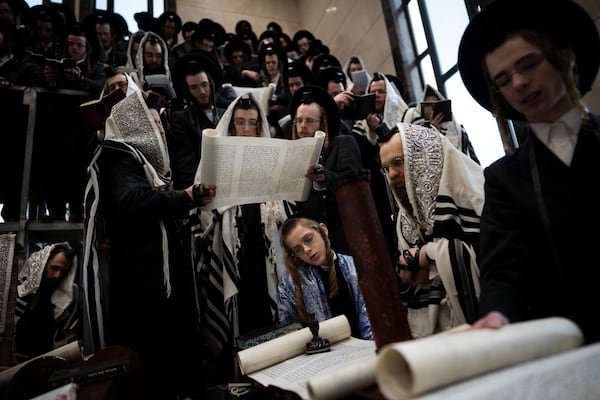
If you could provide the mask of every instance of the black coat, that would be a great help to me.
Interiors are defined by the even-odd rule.
[[[107,235],[112,243],[109,273],[109,306],[106,333],[107,345],[127,345],[136,350],[142,359],[147,388],[165,391],[154,394],[159,398],[171,390],[176,376],[197,373],[188,369],[190,365],[200,369],[199,363],[201,341],[196,330],[194,279],[188,242],[189,237],[184,234],[179,222],[180,218],[188,215],[193,203],[184,191],[162,190],[153,190],[149,184],[142,166],[122,144],[108,141],[103,143],[97,164],[99,173],[99,204],[106,222]],[[164,281],[163,262],[163,236],[160,223],[164,225],[168,246],[168,255],[171,292],[168,297]]]
[[[171,127],[170,132],[167,138],[168,143],[173,185],[176,190],[186,188],[193,184],[196,172],[201,156],[202,132],[204,129],[216,127],[218,119],[213,123],[204,113],[192,105],[184,109],[173,112],[171,119]],[[222,110],[218,109],[217,113],[222,114]]]
[[[595,209],[598,204],[595,194],[600,176],[600,121],[597,116],[591,116],[591,122],[584,124],[580,131],[571,166],[564,165],[533,135],[511,156],[504,157],[485,169],[485,203],[481,219],[481,250],[480,254],[481,282],[480,310],[482,316],[493,310],[502,311],[512,322],[542,317],[561,316],[572,318],[581,327],[587,342],[600,341],[600,309],[597,305],[597,286],[600,279],[600,268],[594,250],[599,243],[600,214]],[[532,164],[538,168],[541,193],[537,193],[532,171]],[[532,155],[537,159],[535,164],[531,163]]]
[[[355,138],[351,135],[337,135],[330,141],[329,146],[323,153],[323,158],[321,162],[325,169],[327,186],[325,190],[319,191],[312,187],[308,199],[304,202],[297,202],[298,212],[303,215],[324,223],[327,225],[332,246],[336,251],[345,254],[351,254],[346,240],[343,228],[343,222],[340,213],[335,194],[336,185],[347,180],[351,180],[356,177],[361,167],[361,157],[359,148]]]

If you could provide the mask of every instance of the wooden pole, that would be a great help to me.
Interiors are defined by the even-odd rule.
[[[372,196],[367,173],[366,177],[357,176],[356,180],[340,183],[335,190],[336,198],[344,226],[345,235],[351,252],[356,264],[361,288],[374,334],[375,343],[378,350],[385,345],[390,343],[412,339],[406,316],[406,310],[403,303],[397,278],[389,257],[389,253]]]

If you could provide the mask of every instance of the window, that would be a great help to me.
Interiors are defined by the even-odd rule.
[[[133,15],[138,12],[151,10],[154,17],[157,17],[165,11],[165,1],[143,0],[115,0],[111,1],[107,0],[90,0],[91,8],[94,9],[111,11],[120,14],[127,22],[129,31],[134,32],[138,31],[138,25]],[[46,4],[51,2],[48,0],[26,0],[27,4],[31,7],[35,5]],[[53,0],[52,3],[69,3],[63,0]],[[108,6],[112,4],[112,9]]]
[[[464,126],[483,167],[504,155],[504,148],[496,121],[490,112],[481,107],[471,96],[464,86],[457,68],[457,57],[460,40],[471,15],[477,11],[471,0],[389,0],[391,18],[386,19],[395,25],[387,29],[397,33],[397,45],[393,43],[394,59],[403,61],[396,63],[396,68],[404,68],[399,75],[404,74],[407,88],[413,92],[416,100],[420,99],[425,83],[434,86],[446,97],[452,100],[452,109],[457,121]]]

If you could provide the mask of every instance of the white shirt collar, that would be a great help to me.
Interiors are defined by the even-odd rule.
[[[554,154],[567,165],[570,166],[577,140],[578,134],[582,124],[582,116],[579,110],[575,107],[573,107],[556,121],[552,123],[534,123],[530,124],[533,132],[538,139]]]

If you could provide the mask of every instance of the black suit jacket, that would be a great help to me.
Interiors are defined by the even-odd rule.
[[[532,134],[513,155],[502,158],[485,169],[485,203],[481,219],[481,250],[480,254],[481,284],[480,311],[483,316],[493,310],[501,311],[512,321],[553,316],[564,316],[573,319],[583,330],[587,342],[600,341],[600,310],[597,299],[597,286],[600,281],[600,265],[595,250],[600,241],[600,215],[595,208],[599,203],[595,195],[600,177],[600,121],[597,115],[589,115],[589,121],[583,124],[579,134],[571,166],[566,166],[555,156]]]

